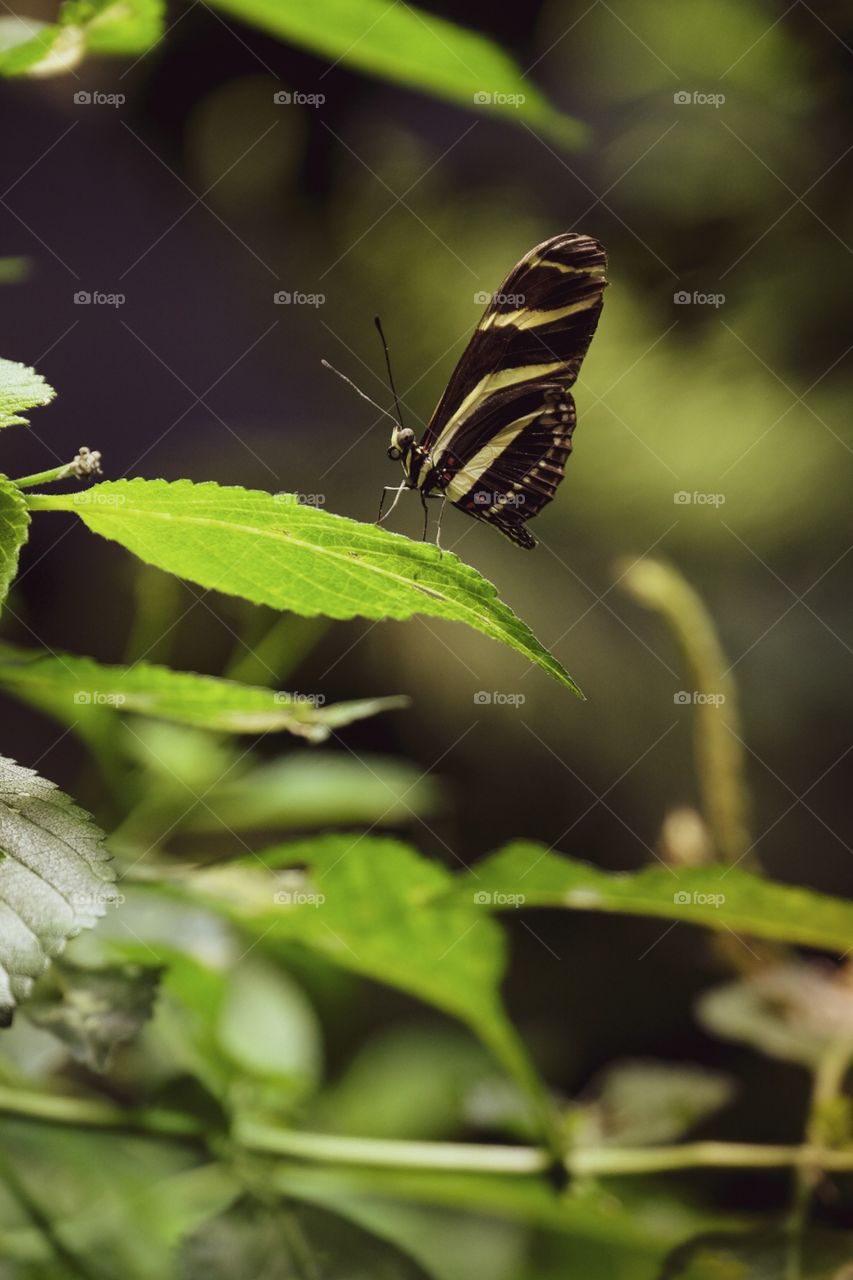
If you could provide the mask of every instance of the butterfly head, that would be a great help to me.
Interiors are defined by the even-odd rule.
[[[389,458],[394,461],[402,460],[405,469],[407,467],[408,457],[413,447],[415,435],[413,429],[395,426],[392,432],[390,444],[387,453]]]

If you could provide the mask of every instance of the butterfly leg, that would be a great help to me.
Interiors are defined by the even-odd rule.
[[[385,486],[382,491],[376,523],[379,524],[392,513],[398,501],[401,494],[408,485],[407,481],[404,480],[399,486]],[[395,497],[384,517],[383,516],[383,509],[387,493],[394,493]]]
[[[442,551],[440,540],[441,523],[447,499],[445,493],[434,495],[441,499],[441,506],[439,510],[436,526],[436,535],[435,540],[437,548]]]

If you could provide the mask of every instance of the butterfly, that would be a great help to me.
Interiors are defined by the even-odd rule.
[[[596,328],[603,304],[607,258],[600,244],[589,236],[570,232],[554,236],[526,253],[491,298],[419,443],[400,417],[393,430],[387,456],[402,463],[404,481],[383,491],[396,493],[386,518],[406,488],[420,492],[426,518],[428,497],[448,500],[465,513],[492,525],[519,546],[530,550],[538,544],[525,525],[554,497],[570,453],[576,417],[571,390]]]

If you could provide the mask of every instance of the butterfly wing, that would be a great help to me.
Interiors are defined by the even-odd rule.
[[[510,273],[488,305],[422,438],[411,479],[425,492],[441,490],[461,509],[493,524],[520,545],[531,548],[536,543],[524,526],[554,495],[570,451],[576,411],[569,393],[595,330],[604,301],[606,254],[596,241],[586,236],[566,232],[532,249]]]

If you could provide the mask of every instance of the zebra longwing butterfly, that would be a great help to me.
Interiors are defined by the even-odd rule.
[[[592,237],[566,232],[541,243],[523,257],[490,300],[419,443],[413,431],[399,423],[393,431],[388,456],[402,463],[404,478],[391,509],[404,489],[419,490],[426,513],[426,498],[444,498],[471,516],[488,522],[522,548],[531,549],[538,544],[525,526],[553,498],[570,454],[576,414],[570,391],[596,328],[602,305],[607,261],[604,250]]]

